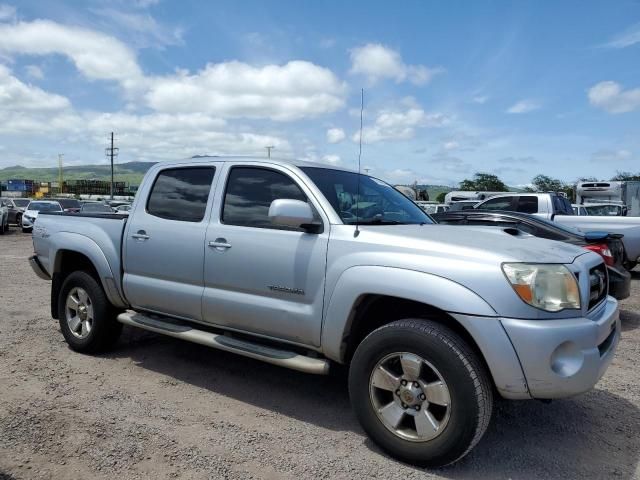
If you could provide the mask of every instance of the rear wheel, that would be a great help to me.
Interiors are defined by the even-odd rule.
[[[116,312],[109,302],[101,286],[92,276],[83,271],[77,271],[67,277],[61,289],[58,304],[59,311],[58,316],[61,330],[69,346],[76,351],[90,353],[103,351],[109,348],[117,341],[123,327],[115,318]]]
[[[5,224],[3,219],[0,219],[0,235],[3,235],[5,232]]]
[[[17,214],[16,217],[16,222],[15,220],[16,225],[20,226],[21,228],[22,224],[22,216],[21,214]]]
[[[490,382],[482,364],[475,354],[457,334],[440,324],[427,320],[409,319],[394,322],[375,330],[358,346],[352,361],[349,376],[349,389],[353,408],[367,434],[386,451],[402,460],[422,466],[438,467],[453,463],[468,453],[482,437],[490,421],[493,401]]]

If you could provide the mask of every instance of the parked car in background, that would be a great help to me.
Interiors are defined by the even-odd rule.
[[[601,231],[625,235],[622,239],[625,249],[626,260],[625,264],[628,269],[633,269],[640,258],[640,217],[598,216],[589,215],[583,216],[577,216],[573,214],[573,209],[567,198],[554,193],[521,193],[500,195],[480,203],[476,208],[482,210],[514,211],[531,214],[558,223],[576,228],[584,232],[593,231]]]
[[[26,198],[6,198],[4,199],[7,204],[9,212],[9,222],[19,226],[21,226],[21,218],[24,211],[31,200]]]
[[[523,235],[517,237],[499,229],[435,225],[431,217],[393,187],[376,178],[324,164],[267,159],[200,157],[181,161],[156,163],[146,173],[129,217],[42,214],[33,235],[34,255],[28,260],[38,277],[51,280],[51,311],[71,349],[89,354],[110,348],[118,338],[124,324],[310,373],[327,374],[332,363],[349,364],[349,392],[355,414],[369,436],[393,456],[421,465],[440,466],[453,463],[468,453],[481,438],[491,419],[494,394],[510,399],[548,399],[572,396],[592,389],[613,359],[621,329],[617,300],[607,295],[606,266],[601,256],[570,244]]]
[[[0,198],[0,234],[4,234],[9,228],[9,212],[8,203],[2,198]]]
[[[585,209],[587,215],[600,216],[627,216],[627,208],[625,205],[613,203],[585,203],[584,205],[580,205],[580,207]]]
[[[26,233],[32,230],[36,219],[40,212],[63,212],[64,210],[58,201],[48,200],[38,200],[36,201],[31,201],[24,211],[22,218],[22,231]]]
[[[576,186],[576,203],[582,205],[605,202],[622,205],[626,211],[625,215],[634,216],[640,216],[640,181],[598,181],[594,182],[579,182]]]
[[[131,209],[131,205],[129,204],[124,204],[126,205],[121,205],[117,207],[114,209],[116,214],[125,215],[129,215],[129,213]]]
[[[582,232],[574,228],[556,223],[527,214],[514,212],[467,210],[459,212],[450,212],[431,215],[438,223],[448,225],[487,226],[511,229],[513,234],[518,234],[513,229],[534,236],[576,245],[599,254],[607,265],[609,294],[618,299],[627,298],[630,294],[631,275],[625,268],[625,258],[624,245],[622,241],[623,236],[619,234],[612,234],[605,232]]]
[[[449,205],[436,203],[417,201],[416,204],[424,211],[429,214],[446,212],[450,209]]]
[[[108,205],[104,203],[98,202],[88,202],[82,204],[81,208],[80,213],[87,214],[113,214],[114,210]]]
[[[573,214],[577,216],[587,216],[588,214],[587,210],[585,209],[583,205],[573,204],[572,205]]]
[[[69,213],[76,213],[80,212],[81,204],[79,200],[72,198],[63,197],[61,198],[53,198],[49,199],[49,200],[58,202],[62,208],[64,212]]]
[[[462,200],[460,201],[455,201],[449,204],[449,211],[454,211],[471,210],[475,208],[479,201],[475,200]]]

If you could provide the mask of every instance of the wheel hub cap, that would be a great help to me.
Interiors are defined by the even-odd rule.
[[[75,287],[70,290],[67,296],[65,308],[65,316],[69,329],[74,336],[81,339],[87,337],[91,331],[93,324],[93,305],[91,299],[85,290],[79,287]]]
[[[443,432],[449,421],[451,410],[451,400],[449,390],[442,376],[434,366],[422,357],[408,352],[400,352],[390,354],[381,359],[372,372],[370,379],[370,400],[379,420],[390,431],[402,439],[414,442],[424,442],[434,439]]]

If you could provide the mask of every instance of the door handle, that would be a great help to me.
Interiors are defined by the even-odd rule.
[[[137,240],[147,240],[151,237],[143,230],[140,230],[136,233],[131,235],[131,237]]]
[[[222,251],[226,250],[231,248],[233,246],[229,243],[228,243],[226,239],[222,238],[218,238],[214,241],[210,241],[208,242],[208,246],[217,250]]]

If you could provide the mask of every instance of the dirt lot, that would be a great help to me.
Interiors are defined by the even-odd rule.
[[[272,478],[379,478],[383,479],[432,478],[464,479],[481,478],[640,478],[640,272],[635,272],[632,297],[622,305],[623,339],[611,368],[595,390],[578,398],[545,404],[538,402],[499,402],[488,433],[472,453],[455,466],[436,471],[423,471],[385,457],[364,435],[350,410],[344,374],[321,377],[301,374],[226,353],[137,330],[127,328],[113,353],[95,358],[70,352],[49,313],[49,283],[38,279],[25,262],[32,250],[30,237],[15,229],[0,239],[0,479],[63,478]]]

